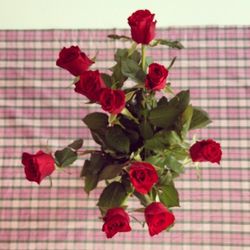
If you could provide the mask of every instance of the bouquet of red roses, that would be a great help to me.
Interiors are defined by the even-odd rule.
[[[83,139],[77,139],[66,147],[54,153],[39,151],[35,154],[23,153],[22,157],[26,178],[39,184],[46,177],[51,175],[55,168],[61,169],[70,165],[80,156],[89,154],[90,156],[84,163],[81,174],[85,181],[84,189],[89,194],[101,181],[105,181],[106,186],[100,195],[97,205],[101,213],[104,223],[102,229],[106,234],[107,238],[111,238],[118,232],[126,232],[131,231],[130,222],[131,212],[143,212],[151,237],[174,225],[175,217],[172,211],[173,207],[179,206],[179,196],[174,184],[174,179],[184,172],[185,166],[192,164],[198,166],[199,162],[208,161],[219,164],[222,156],[220,144],[211,139],[190,142],[187,138],[188,132],[194,129],[203,128],[211,122],[206,112],[199,107],[195,107],[190,104],[190,94],[188,90],[180,91],[176,95],[167,79],[176,58],[171,61],[168,67],[160,64],[151,57],[146,55],[146,48],[162,45],[178,49],[184,48],[180,42],[155,38],[155,26],[154,15],[148,10],[138,10],[127,19],[131,29],[131,37],[120,35],[108,35],[112,39],[118,39],[130,42],[131,47],[117,50],[114,56],[115,64],[110,70],[110,74],[89,69],[96,59],[91,59],[77,46],[61,49],[56,64],[60,67],[65,69],[75,76],[74,84],[76,92],[86,97],[90,103],[99,104],[105,112],[94,112],[84,116],[83,121],[90,130],[94,141],[99,145],[98,149],[81,150],[83,143]],[[128,212],[127,200],[131,197],[136,197],[141,202],[141,207]]]

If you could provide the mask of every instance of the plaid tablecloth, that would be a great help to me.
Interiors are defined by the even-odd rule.
[[[98,61],[95,66],[101,70],[111,66],[115,49],[126,44],[109,40],[105,37],[111,33],[128,34],[128,30],[58,30],[0,31],[0,218],[0,249],[5,250],[75,250],[134,249],[139,250],[158,249],[190,250],[197,249],[250,249],[250,201],[249,182],[250,172],[249,168],[250,112],[249,106],[250,90],[250,27],[185,27],[160,29],[157,37],[181,40],[186,48],[181,51],[159,47],[150,52],[160,63],[168,64],[173,56],[178,57],[170,76],[173,87],[180,89],[191,88],[192,103],[207,109],[214,123],[196,135],[201,138],[213,138],[221,142],[223,150],[223,160],[220,165],[202,164],[202,181],[197,180],[195,170],[189,168],[176,184],[180,191],[181,207],[173,210],[176,216],[176,224],[170,233],[163,233],[153,238],[149,237],[146,228],[142,229],[136,222],[132,222],[133,232],[120,234],[108,241],[101,229],[102,223],[98,217],[99,213],[95,206],[100,189],[92,193],[89,198],[83,191],[83,182],[78,177],[84,160],[78,160],[75,165],[63,172],[53,174],[53,188],[49,189],[49,180],[44,180],[40,186],[25,179],[20,157],[23,151],[34,152],[48,144],[53,150],[61,148],[72,140],[81,137],[85,138],[84,149],[95,145],[81,120],[89,111],[98,107],[84,104],[85,100],[69,87],[72,77],[65,71],[56,67],[55,63],[59,50],[64,46],[78,44],[83,51],[93,57],[98,50]],[[132,206],[137,204],[132,200]]]

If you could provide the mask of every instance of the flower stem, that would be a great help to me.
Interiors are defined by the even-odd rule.
[[[52,188],[52,184],[53,186],[52,182],[52,178],[53,177],[49,176],[50,185],[49,188]]]
[[[141,47],[142,61],[142,69],[146,74],[146,45],[141,44],[143,45]]]
[[[151,204],[153,200],[151,198],[147,193],[146,195],[144,195],[145,200],[147,204],[147,205]]]
[[[142,205],[146,207],[153,202],[153,201],[148,194],[146,194],[144,195],[135,191],[134,194],[140,201]]]
[[[97,150],[84,150],[86,151],[81,151],[79,152],[78,150],[78,156],[80,156],[93,153],[98,152]]]

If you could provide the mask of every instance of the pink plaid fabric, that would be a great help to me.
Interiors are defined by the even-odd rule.
[[[63,250],[81,249],[86,250],[134,249],[141,250],[158,249],[188,250],[229,249],[250,249],[249,229],[250,225],[249,186],[250,172],[249,168],[250,112],[249,106],[250,90],[250,27],[185,27],[162,29],[158,30],[158,37],[172,39],[180,39],[186,48],[180,51],[159,47],[150,52],[158,62],[167,65],[173,56],[177,56],[176,64],[170,74],[172,85],[177,89],[191,88],[192,105],[200,106],[207,110],[213,120],[213,124],[198,133],[198,138],[213,138],[221,142],[224,154],[221,165],[202,164],[202,181],[197,180],[195,170],[188,168],[183,176],[175,183],[180,192],[181,207],[174,209],[176,224],[170,233],[163,233],[151,239],[146,228],[142,228],[136,222],[132,222],[133,232],[121,234],[108,241],[101,230],[102,222],[98,217],[99,213],[95,205],[101,188],[91,193],[89,199],[83,191],[83,181],[78,178],[84,159],[79,160],[70,168],[61,173],[53,174],[53,188],[49,189],[49,180],[44,180],[40,186],[25,180],[21,160],[22,151],[35,152],[48,144],[53,150],[61,148],[72,140],[80,137],[84,138],[84,149],[96,147],[81,119],[88,113],[99,108],[85,103],[84,99],[69,87],[72,77],[65,71],[56,67],[55,62],[59,51],[62,47],[76,44],[91,57],[98,51],[98,61],[95,66],[102,71],[113,64],[113,54],[116,48],[126,46],[121,42],[108,40],[106,36],[111,33],[129,34],[128,30],[56,30],[0,31],[0,201],[0,249],[5,250]],[[135,207],[139,205],[134,199],[130,205]]]

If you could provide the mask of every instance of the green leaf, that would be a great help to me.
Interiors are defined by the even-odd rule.
[[[101,171],[99,176],[99,180],[103,180],[112,179],[119,175],[121,172],[124,166],[123,164],[110,164],[112,165],[108,165],[104,167],[102,171]]]
[[[184,166],[177,160],[172,156],[170,154],[167,158],[166,156],[166,165],[174,172],[178,174],[183,173],[184,171]]]
[[[161,105],[152,110],[151,111],[149,115],[149,121],[154,125],[163,128],[167,128],[174,124],[178,116],[178,114],[175,109],[171,109],[169,105]]]
[[[89,194],[89,192],[96,188],[98,183],[98,177],[99,179],[98,175],[93,174],[89,174],[85,176],[85,182],[84,189],[87,194]]]
[[[118,89],[120,89],[123,85],[123,84],[127,79],[127,77],[122,74],[121,68],[121,64],[120,62],[116,64],[116,65],[112,67],[112,71],[113,73],[111,77],[112,79],[113,84],[112,87]]]
[[[90,160],[91,174],[98,174],[103,167],[106,163],[106,157],[101,153],[95,152],[91,154]]]
[[[189,91],[182,91],[179,93],[167,103],[167,102],[157,106],[155,109],[151,110],[150,114],[149,115],[149,119],[152,124],[163,128],[168,128],[175,123],[179,115],[185,110],[188,105],[189,101]]]
[[[190,92],[189,90],[185,90],[180,92],[175,96],[175,97],[170,100],[169,105],[172,107],[177,109],[179,113],[185,112],[184,111],[187,107],[189,103],[190,99]]]
[[[189,130],[193,114],[193,109],[191,105],[188,105],[188,106],[182,114],[181,117],[181,135],[183,139],[186,137],[187,133]]]
[[[125,201],[127,197],[127,194],[125,189],[123,185],[119,182],[113,182],[107,186],[103,191],[100,196],[99,200],[97,204],[99,207],[102,213],[105,214],[108,209],[116,207],[121,207]]]
[[[132,79],[136,81],[138,80],[142,80],[140,79],[145,76],[145,74],[142,70],[140,66],[133,60],[128,58],[121,61],[121,71],[123,75]]]
[[[130,141],[130,144],[137,144],[137,143],[139,139],[139,135],[136,131],[128,129],[126,130],[126,134]]]
[[[163,173],[159,176],[159,180],[158,185],[159,186],[163,188],[166,186],[170,185],[173,180],[173,179],[172,175],[170,171],[168,171]]]
[[[193,107],[193,114],[189,130],[200,128],[206,127],[208,124],[212,122],[209,117],[207,112],[197,107]]]
[[[83,139],[78,139],[76,140],[67,146],[69,147],[77,151],[77,150],[81,148],[83,144]]]
[[[114,57],[115,61],[119,63],[120,62],[126,58],[128,57],[128,49],[117,49],[117,50]]]
[[[159,101],[158,100],[157,106],[165,106],[165,108],[168,104],[169,103],[167,98],[164,96],[162,96]]]
[[[92,152],[90,159],[85,161],[81,174],[81,176],[94,175],[98,175],[104,166],[106,163],[107,165],[107,160],[105,156],[98,152],[94,152],[93,154]]]
[[[185,47],[181,44],[182,43],[176,40],[172,41],[174,40],[157,39],[156,39],[154,40],[150,43],[151,48],[152,47],[159,45],[165,45],[171,48],[182,49]]]
[[[122,175],[121,182],[125,189],[128,195],[132,194],[134,192],[134,188],[133,185],[132,185],[130,180],[128,176],[126,175]]]
[[[158,155],[154,155],[152,156],[151,156],[145,159],[145,161],[151,163],[153,166],[161,168],[164,168],[166,164],[165,162],[165,158],[162,157]]]
[[[68,147],[67,147],[62,150],[57,150],[55,153],[55,161],[57,166],[60,167],[64,167],[68,166],[74,162],[76,159],[77,161],[77,153],[70,148]]]
[[[105,140],[107,144],[107,146],[116,151],[123,153],[129,153],[130,146],[130,142],[129,139],[122,130],[119,126],[115,125],[116,126],[110,127],[106,130],[105,136]]]
[[[104,146],[106,145],[105,140],[105,133],[106,129],[99,129],[97,130],[91,130],[91,134],[94,141],[99,144],[99,145]]]
[[[83,177],[87,175],[89,171],[90,167],[90,160],[85,160],[82,170],[81,169],[80,177]]]
[[[101,76],[106,86],[110,88],[112,87],[112,79],[110,75],[103,73],[101,73]]]
[[[139,51],[138,50],[134,50],[134,52],[128,57],[137,63],[139,64],[139,63],[141,59],[141,55]]]
[[[170,150],[169,151],[169,152],[171,155],[172,156],[177,160],[181,160],[180,161],[185,159],[185,158],[189,156],[189,154],[188,150],[184,148],[180,145],[176,144],[177,145],[172,145]]]
[[[87,115],[82,119],[84,123],[88,126],[89,129],[94,130],[104,128],[108,126],[108,116],[104,113],[99,112],[95,112]]]
[[[181,143],[181,139],[180,138],[176,132],[172,130],[171,131],[167,130],[162,130],[154,135],[153,137],[145,141],[145,148],[148,149],[156,151],[158,150],[162,150],[166,149],[169,145],[172,145]]]
[[[170,184],[163,187],[162,190],[159,191],[159,196],[160,200],[163,204],[169,208],[178,206],[179,208],[179,196],[178,192],[175,187],[173,182],[170,183]]]
[[[142,87],[144,87],[144,83],[146,78],[146,75],[144,71],[140,69],[139,72],[138,70],[135,76],[135,80],[139,81],[142,85]]]
[[[148,120],[144,120],[141,124],[140,122],[139,128],[141,136],[145,139],[149,139],[153,137],[154,132],[152,127],[150,123],[148,122],[146,121]]]

